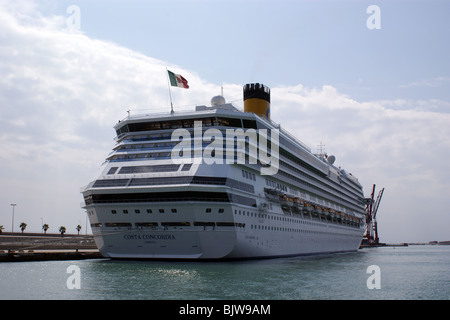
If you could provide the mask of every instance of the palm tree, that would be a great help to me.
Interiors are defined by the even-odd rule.
[[[78,236],[80,232],[82,227],[80,226],[82,225],[77,225],[76,229],[78,233]]]
[[[66,227],[65,226],[61,226],[59,229],[59,232],[61,233],[62,237],[66,231]]]
[[[22,222],[19,227],[20,227],[20,228],[22,232],[22,235],[25,229],[26,229],[27,225],[25,222]]]
[[[2,230],[6,228],[2,225],[0,225],[0,233],[1,233],[4,231]]]
[[[44,224],[42,227],[42,230],[43,228],[45,235],[48,229],[49,229],[49,225],[48,224]]]

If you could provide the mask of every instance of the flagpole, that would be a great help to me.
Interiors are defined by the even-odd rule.
[[[170,78],[169,80],[168,70],[166,66],[166,73],[168,84],[169,93],[171,108],[171,114],[173,114],[174,113],[172,100],[171,91]]]

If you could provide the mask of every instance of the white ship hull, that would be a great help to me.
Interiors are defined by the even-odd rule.
[[[115,232],[105,235],[98,235],[94,237],[101,254],[105,257],[117,259],[194,260],[257,259],[307,255],[356,251],[360,244],[363,230],[348,232],[343,231],[334,235],[330,234],[326,226],[317,229],[326,236],[287,234],[283,236],[258,234],[258,233],[249,234],[244,232],[207,230],[203,231],[185,231],[181,230],[173,231],[133,231]]]
[[[338,223],[323,215],[310,214],[305,208],[287,216],[279,204],[272,204],[273,211],[263,210],[253,207],[213,202],[208,203],[190,202],[159,202],[157,203],[140,203],[113,205],[106,204],[90,206],[90,217],[96,243],[103,256],[115,259],[201,260],[242,259],[269,258],[356,251],[359,247],[364,230],[362,226]],[[98,224],[98,221],[109,221],[113,209],[120,214],[126,209],[129,213],[120,215],[121,221],[116,220],[115,225]],[[152,221],[151,224],[141,226],[143,221]],[[153,213],[146,213],[150,207]],[[130,223],[122,226],[121,223]]]

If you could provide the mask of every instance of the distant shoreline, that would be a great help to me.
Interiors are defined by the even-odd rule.
[[[381,247],[403,247],[412,246],[431,245],[431,246],[438,245],[450,245],[450,241],[431,241],[427,243],[418,242],[414,243],[406,243],[408,242],[403,243],[391,244],[387,243],[369,244],[362,244],[360,245],[360,249],[368,248]]]
[[[90,234],[82,234],[66,233],[62,236],[61,233],[48,233],[50,232],[45,233],[41,232],[23,232],[25,233],[20,232],[16,232],[12,233],[13,232],[6,232],[4,231],[0,233],[0,237],[5,236],[21,236],[28,237],[26,236],[35,237],[83,237],[81,236],[87,237],[91,237],[94,235]]]

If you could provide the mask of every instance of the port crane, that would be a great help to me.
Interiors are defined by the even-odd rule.
[[[379,244],[378,228],[377,227],[376,215],[384,192],[384,188],[381,189],[375,201],[374,200],[375,190],[376,186],[374,183],[371,198],[366,199],[366,229],[365,234],[363,240],[367,245],[375,245]]]

